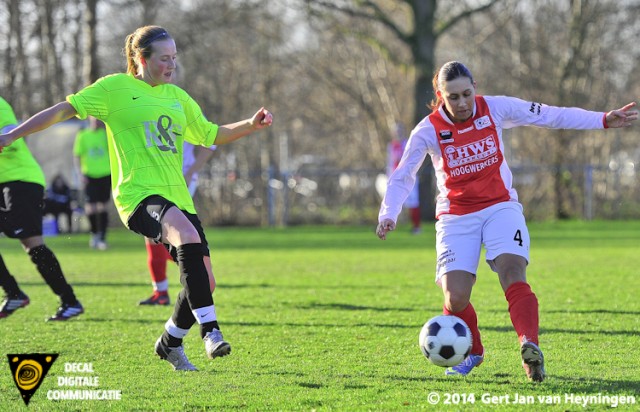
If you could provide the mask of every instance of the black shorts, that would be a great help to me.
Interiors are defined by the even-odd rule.
[[[103,203],[108,202],[110,198],[111,188],[111,176],[109,175],[104,177],[98,178],[93,178],[86,176],[87,182],[85,186],[85,194],[87,198],[86,201],[89,203]]]
[[[172,207],[177,207],[174,203],[160,196],[154,195],[143,200],[136,208],[127,221],[127,227],[132,231],[142,235],[151,239],[157,243],[161,243],[162,229],[160,222],[165,213]],[[180,209],[193,225],[199,234],[201,240],[203,255],[210,256],[207,240],[201,223],[197,215],[189,213]],[[167,249],[176,262],[176,248],[168,244],[163,244]]]
[[[43,226],[44,188],[41,184],[19,181],[11,181],[13,182],[0,183],[0,231],[10,238],[24,239],[35,236],[41,236]]]

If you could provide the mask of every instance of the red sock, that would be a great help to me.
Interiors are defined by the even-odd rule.
[[[481,336],[478,327],[477,315],[474,308],[470,302],[463,311],[455,313],[451,312],[445,307],[443,307],[443,314],[448,315],[453,315],[458,317],[466,323],[470,330],[472,335],[473,341],[471,350],[471,354],[478,355],[483,355],[484,351],[483,346],[481,342]]]
[[[512,323],[520,341],[520,343],[525,336],[528,341],[538,344],[539,323],[538,306],[538,301],[536,296],[532,291],[529,284],[525,282],[516,282],[511,285],[504,294],[510,307],[508,307]]]
[[[147,261],[150,274],[153,282],[158,283],[166,280],[166,276],[167,260],[172,258],[164,246],[165,245],[152,243],[152,244],[147,243],[146,246],[148,259]]]
[[[420,208],[410,208],[409,210],[410,214],[410,217],[414,228],[419,228],[420,226]]]

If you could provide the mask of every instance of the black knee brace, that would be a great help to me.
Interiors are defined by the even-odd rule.
[[[204,254],[202,244],[198,243],[187,244],[177,247],[177,260],[180,270],[180,281],[185,289],[188,302],[191,310],[212,305],[213,301],[210,289],[208,275],[206,267],[203,261]]]

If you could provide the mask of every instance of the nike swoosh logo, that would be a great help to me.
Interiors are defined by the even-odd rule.
[[[137,96],[136,98],[135,96],[131,98],[133,99],[131,100],[135,100],[141,97],[142,96]]]
[[[14,232],[15,235],[17,235],[23,232],[23,229],[16,229]]]

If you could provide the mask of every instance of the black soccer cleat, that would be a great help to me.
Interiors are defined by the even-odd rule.
[[[71,305],[63,302],[54,315],[47,319],[47,321],[65,321],[71,318],[79,315],[85,312],[82,306],[79,301],[75,305]]]
[[[10,315],[18,309],[26,307],[30,302],[29,297],[25,293],[21,292],[17,295],[13,296],[5,296],[5,298],[0,306],[0,319],[8,317]]]

